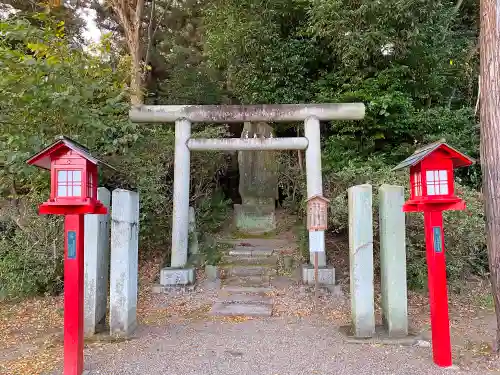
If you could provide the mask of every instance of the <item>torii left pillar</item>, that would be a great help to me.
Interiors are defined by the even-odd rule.
[[[175,122],[175,151],[173,199],[172,242],[171,263],[171,268],[181,268],[186,266],[188,255],[189,208],[190,176],[190,152],[187,143],[191,135],[191,122],[185,119],[180,119]]]
[[[305,152],[307,189],[307,198],[309,199],[316,195],[323,196],[322,178],[321,157],[321,139],[320,122],[318,118],[314,116],[310,116],[304,120],[304,134],[308,141],[308,146]],[[309,240],[310,262],[312,265],[316,256],[317,258],[319,267],[326,267],[325,236],[325,231],[309,231]]]

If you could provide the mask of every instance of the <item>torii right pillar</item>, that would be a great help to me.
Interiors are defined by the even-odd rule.
[[[323,196],[321,155],[320,122],[317,117],[312,116],[305,119],[304,124],[304,132],[305,136],[308,140],[308,146],[306,150],[306,154],[307,190],[307,198],[309,199],[315,196]],[[318,267],[326,267],[325,236],[325,231],[309,231],[309,243],[310,263],[313,264],[314,260],[314,253],[318,251]]]

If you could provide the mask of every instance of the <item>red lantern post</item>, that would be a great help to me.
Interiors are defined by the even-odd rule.
[[[84,214],[104,214],[108,211],[97,198],[97,166],[104,163],[93,157],[85,147],[65,137],[60,137],[57,141],[29,159],[26,163],[51,171],[51,191],[49,200],[41,205],[39,209],[40,214],[50,214],[65,215],[64,292],[64,375],[81,375],[83,371],[83,323],[84,285]]]
[[[411,156],[396,166],[394,170],[410,167],[410,198],[403,207],[403,212],[424,212],[424,225],[428,271],[428,284],[430,304],[433,358],[435,364],[441,367],[451,367],[452,363],[449,322],[444,237],[442,211],[447,210],[465,210],[465,202],[454,194],[454,168],[473,165],[474,160],[447,145],[444,140],[426,146],[418,150]]]

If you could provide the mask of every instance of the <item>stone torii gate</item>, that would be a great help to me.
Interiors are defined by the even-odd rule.
[[[172,246],[171,269],[179,269],[185,267],[188,259],[188,232],[190,168],[190,151],[207,151],[211,150],[228,151],[246,150],[250,151],[263,150],[306,150],[307,196],[322,195],[322,178],[320,132],[320,121],[339,120],[359,120],[364,118],[365,106],[361,103],[345,103],[341,104],[290,104],[268,105],[144,105],[132,108],[129,115],[132,122],[141,123],[162,123],[175,122],[175,154],[173,211],[172,226]],[[289,122],[304,121],[304,137],[280,138],[257,138],[191,139],[191,123],[196,122],[217,123],[260,122]],[[324,232],[309,232],[309,250],[324,249]],[[326,264],[325,253],[320,253],[319,266],[323,268]]]

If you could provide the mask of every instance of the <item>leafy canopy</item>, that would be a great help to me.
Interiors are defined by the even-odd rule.
[[[55,21],[40,13],[37,17],[44,27],[38,27],[21,18],[13,18],[0,22],[0,104],[0,125],[2,129],[0,136],[0,160],[5,160],[5,165],[0,172],[0,188],[9,192],[38,187],[34,183],[40,176],[32,173],[32,168],[25,165],[25,160],[32,154],[54,139],[56,135],[63,134],[74,138],[94,149],[104,152],[114,152],[130,141],[134,140],[133,125],[126,119],[127,102],[126,104],[125,76],[120,66],[116,67],[105,61],[95,52],[105,52],[110,46],[105,44],[91,54],[74,45],[66,37],[64,30],[64,23]]]

